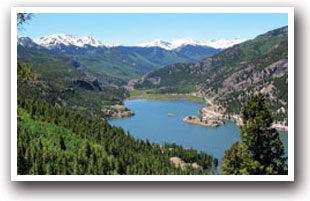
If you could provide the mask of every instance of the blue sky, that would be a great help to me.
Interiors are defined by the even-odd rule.
[[[203,13],[190,14],[186,13],[148,14],[139,13],[129,14],[120,14],[116,13],[108,14],[88,14],[84,13],[82,14],[36,13],[31,21],[26,24],[18,31],[18,35],[23,36],[28,36],[32,38],[38,38],[44,36],[61,33],[70,34],[77,37],[84,36],[91,36],[105,43],[121,44],[126,45],[135,45],[159,39],[167,41],[178,39],[191,39],[199,41],[226,39],[230,40],[235,38],[246,39],[251,39],[258,35],[266,32],[270,30],[288,25],[288,15],[276,13],[257,13],[223,14],[219,13],[215,14]]]

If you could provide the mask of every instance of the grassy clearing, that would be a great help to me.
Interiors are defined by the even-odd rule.
[[[199,103],[203,103],[205,102],[202,97],[199,97],[188,94],[161,94],[156,91],[156,89],[148,89],[144,90],[136,90],[130,91],[130,96],[128,99],[132,100],[137,99],[151,99],[165,101],[184,100],[186,100]]]

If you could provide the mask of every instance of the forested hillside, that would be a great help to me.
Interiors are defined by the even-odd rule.
[[[147,74],[140,79],[134,82],[134,88],[139,89],[146,89],[155,88],[172,93],[189,93],[194,92],[206,97],[212,98],[215,103],[221,106],[227,115],[239,114],[242,104],[251,94],[260,92],[267,96],[267,100],[272,109],[275,120],[287,125],[287,110],[288,102],[287,98],[288,88],[287,72],[288,66],[288,31],[287,27],[283,27],[258,36],[256,38],[234,46],[194,64],[187,64],[181,63],[173,64]]]
[[[119,80],[127,81],[131,79],[138,78],[147,73],[157,69],[160,67],[179,62],[188,63],[193,63],[219,52],[223,49],[218,49],[206,46],[190,45],[186,45],[170,50],[155,46],[150,47],[128,46],[119,46],[111,47],[86,45],[82,47],[71,45],[58,44],[49,48],[37,44],[28,37],[20,37],[18,41],[19,56],[24,57],[34,57],[38,54],[31,54],[36,51],[41,53],[39,54],[47,53],[56,57],[61,57],[66,60],[73,61],[75,66],[91,74],[96,75],[99,80],[102,75],[108,76],[114,79]]]
[[[70,108],[59,104],[58,94],[54,87],[42,80],[42,76],[38,73],[34,73],[31,66],[18,62],[18,111],[17,123],[18,127],[17,140],[18,148],[17,152],[18,162],[18,174],[55,174],[59,175],[66,174],[90,174],[94,175],[117,174],[204,174],[206,169],[217,166],[217,160],[205,153],[200,153],[191,149],[185,149],[176,145],[169,145],[161,146],[133,138],[129,133],[125,133],[121,128],[111,126],[106,121],[99,118],[84,111],[75,111]],[[185,169],[177,167],[169,161],[171,157],[180,157],[185,163],[196,163],[202,168],[196,168],[189,166]]]
[[[39,73],[41,77],[40,82],[34,82],[31,86],[27,85],[19,86],[25,88],[19,91],[27,96],[39,96],[44,97],[52,102],[64,107],[70,108],[77,111],[83,111],[89,114],[104,118],[109,118],[108,114],[103,111],[111,105],[121,104],[124,99],[129,96],[128,90],[120,86],[125,82],[102,74],[98,76],[91,74],[86,71],[81,70],[76,61],[62,56],[57,56],[33,49],[19,48],[18,53],[18,60],[27,64],[30,65],[34,72]],[[40,88],[40,92],[33,89],[34,85]],[[26,66],[22,63],[18,63],[19,67]],[[28,94],[28,91],[33,91],[33,94]]]
[[[113,105],[122,105],[123,100],[129,96],[129,93],[125,87],[129,78],[136,78],[161,66],[176,62],[195,62],[204,57],[221,51],[221,49],[217,49],[206,46],[198,46],[186,45],[173,50],[168,50],[158,47],[131,47],[125,46],[109,47],[101,46],[95,47],[90,45],[86,45],[82,47],[71,45],[58,44],[50,48],[38,45],[31,39],[27,37],[20,37],[18,40],[18,60],[24,63],[30,64],[33,68],[34,72],[39,73],[44,81],[51,88],[41,87],[42,92],[39,95],[49,96],[54,93],[53,101],[62,106],[71,108],[77,111],[83,111],[102,118],[107,118],[131,115],[125,107],[125,111],[117,111]],[[25,88],[24,91],[31,90]],[[48,91],[53,89],[53,93]]]

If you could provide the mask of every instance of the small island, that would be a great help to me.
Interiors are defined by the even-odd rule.
[[[194,116],[187,116],[183,118],[183,122],[184,121],[188,123],[200,125],[208,127],[217,127],[221,125],[224,125],[224,122],[220,120],[210,119],[206,119],[202,117]]]

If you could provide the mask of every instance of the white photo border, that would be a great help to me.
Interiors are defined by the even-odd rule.
[[[294,181],[294,7],[12,7],[11,10],[11,181]],[[288,121],[289,125],[288,130],[288,175],[18,175],[17,172],[17,44],[17,13],[288,13],[288,81]]]

